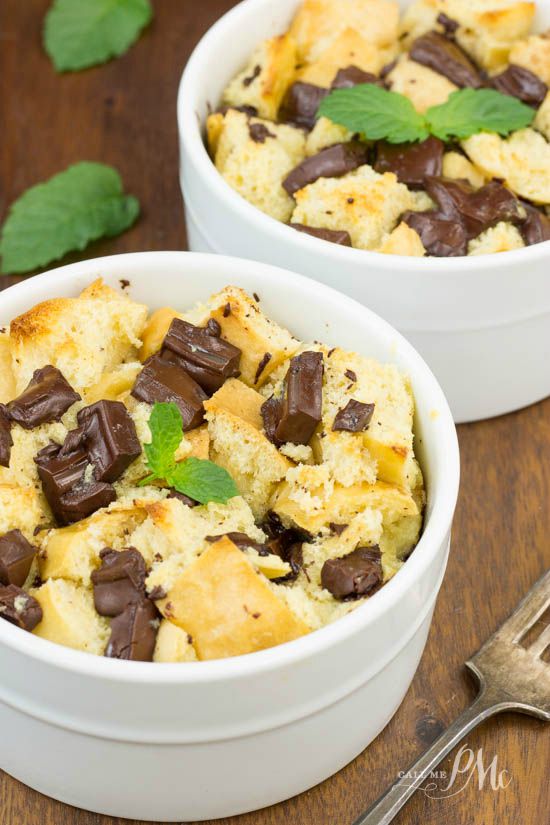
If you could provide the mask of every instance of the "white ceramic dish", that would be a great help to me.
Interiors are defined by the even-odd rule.
[[[284,31],[301,0],[245,0],[218,21],[199,43],[184,72],[179,91],[178,108],[182,190],[184,194],[189,245],[192,250],[244,256],[293,269],[343,291],[384,317],[404,334],[427,360],[445,391],[456,421],[463,422],[499,415],[525,406],[550,395],[550,371],[547,363],[550,344],[550,241],[509,253],[467,258],[425,259],[390,256],[337,246],[299,233],[263,214],[233,191],[215,169],[204,146],[202,126],[211,106],[216,106],[228,81],[240,70],[259,41]],[[539,0],[537,28],[550,27],[550,3]],[[400,0],[404,8],[411,0]]]
[[[0,621],[0,767],[32,787],[65,802],[105,814],[154,821],[192,821],[222,817],[275,803],[307,789],[339,770],[367,746],[392,717],[408,689],[424,647],[438,590],[444,573],[459,479],[458,446],[451,413],[434,376],[413,348],[385,322],[348,297],[295,274],[249,261],[185,253],[143,253],[88,261],[57,269],[0,293],[0,321],[4,323],[42,299],[76,294],[98,275],[117,288],[122,277],[131,281],[130,295],[154,308],[167,304],[184,307],[232,282],[259,294],[266,312],[305,339],[317,338],[396,363],[410,374],[417,398],[416,447],[425,474],[428,496],[424,533],[415,551],[397,576],[354,613],[313,634],[271,650],[227,660],[171,665],[115,661],[59,647]]]

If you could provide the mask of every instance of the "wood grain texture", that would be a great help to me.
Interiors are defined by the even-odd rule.
[[[396,716],[369,749],[338,775],[301,796],[277,806],[232,820],[230,825],[348,825],[422,749],[438,726],[451,722],[473,694],[461,664],[512,610],[525,591],[550,565],[550,400],[513,415],[460,428],[463,477],[448,573],[439,600],[426,652],[412,687]],[[181,69],[199,37],[233,3],[228,0],[155,0],[155,21],[126,57],[80,74],[57,76],[42,50],[39,35],[48,0],[0,0],[0,220],[4,217],[9,203],[27,188],[81,159],[100,160],[117,166],[128,190],[139,196],[143,215],[133,229],[116,239],[94,243],[81,258],[129,251],[185,248],[182,205],[179,191],[175,101]],[[517,715],[493,719],[467,738],[471,749],[484,748],[486,765],[497,754],[500,768],[508,770],[511,783],[505,791],[479,790],[475,777],[461,793],[444,800],[432,800],[419,792],[397,819],[396,825],[549,825],[550,732],[540,723]],[[7,825],[111,825],[125,822],[73,809],[39,795],[0,773],[0,824]],[[0,278],[0,289],[17,279]],[[277,770],[264,753],[266,770]]]

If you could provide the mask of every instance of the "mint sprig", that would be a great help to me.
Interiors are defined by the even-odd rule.
[[[153,13],[150,0],[55,0],[46,16],[44,26],[44,46],[58,72],[73,71],[79,70],[102,63],[127,51],[137,38],[144,27],[150,22]]]
[[[12,204],[9,214],[2,228],[0,236],[0,254],[2,258],[2,273],[23,273],[46,265],[72,250],[82,250],[92,241],[104,236],[111,237],[117,235],[132,225],[139,214],[139,203],[135,197],[124,194],[121,178],[115,169],[100,163],[82,162],[72,166],[43,183],[31,187]]]
[[[210,502],[225,503],[231,498],[240,494],[232,478],[226,470],[212,462],[191,457],[179,462],[175,462],[175,454],[183,437],[183,423],[181,413],[175,403],[156,403],[153,407],[149,422],[152,441],[144,446],[149,475],[140,482],[140,487],[156,480],[164,481],[179,492],[203,504]]]
[[[429,108],[424,115],[418,113],[409,99],[399,93],[383,89],[373,84],[360,84],[351,88],[334,90],[322,101],[317,115],[326,117],[338,124],[371,140],[383,139],[393,144],[421,141],[432,135],[444,141],[463,139],[482,131],[495,132],[504,136],[513,131],[530,126],[535,116],[534,110],[515,98],[490,89],[464,89],[453,92],[445,103]]]

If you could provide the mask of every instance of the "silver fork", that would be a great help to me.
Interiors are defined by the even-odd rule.
[[[479,689],[476,699],[409,769],[402,778],[398,779],[369,809],[355,821],[354,825],[388,825],[435,768],[468,733],[487,718],[504,711],[515,711],[533,716],[546,722],[550,722],[550,666],[540,658],[550,645],[550,624],[546,627],[535,641],[526,649],[520,643],[550,605],[550,570],[534,586],[511,616],[466,664],[478,681]]]

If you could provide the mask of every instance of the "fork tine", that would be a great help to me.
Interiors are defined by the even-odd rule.
[[[517,642],[541,616],[550,604],[550,569],[533,587],[519,605],[516,610],[497,632],[499,636],[513,637],[513,641]]]
[[[529,650],[536,656],[540,657],[550,645],[550,624],[545,629],[535,641],[530,645]]]

